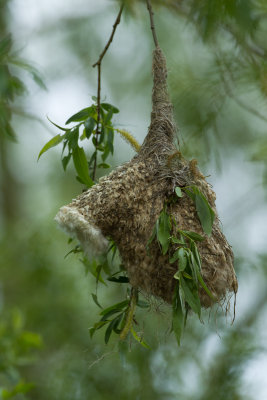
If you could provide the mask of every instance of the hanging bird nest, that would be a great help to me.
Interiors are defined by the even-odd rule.
[[[168,254],[163,255],[156,238],[152,241],[148,251],[147,245],[160,214],[165,205],[179,230],[192,231],[203,236],[203,230],[194,203],[190,197],[186,194],[175,202],[168,201],[173,195],[175,187],[187,187],[194,184],[201,191],[208,201],[215,214],[211,236],[205,235],[203,241],[196,243],[202,262],[202,276],[214,299],[207,295],[203,289],[198,290],[202,307],[209,307],[215,302],[221,302],[231,292],[237,293],[237,281],[233,266],[233,252],[220,228],[220,224],[215,205],[215,194],[197,167],[195,160],[189,161],[185,160],[174,145],[176,129],[173,117],[173,107],[168,96],[166,60],[159,46],[153,52],[153,73],[154,81],[152,97],[153,106],[149,131],[139,152],[131,161],[117,168],[108,175],[100,179],[98,183],[75,199],[68,205],[61,208],[56,217],[59,226],[72,236],[76,236],[88,257],[92,257],[92,251],[99,254],[107,250],[109,237],[116,243],[132,286],[171,303],[175,286],[178,282],[173,278],[178,266],[170,263]],[[173,243],[168,251],[172,251]]]

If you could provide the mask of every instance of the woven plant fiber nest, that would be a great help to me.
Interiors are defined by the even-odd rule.
[[[68,205],[61,208],[56,217],[59,226],[72,236],[77,237],[88,257],[92,257],[92,251],[97,254],[107,251],[108,245],[108,238],[112,238],[118,247],[124,266],[127,271],[131,285],[166,301],[171,304],[175,286],[177,282],[173,277],[177,270],[177,264],[170,264],[168,254],[164,255],[156,239],[151,242],[148,252],[147,245],[156,222],[167,201],[174,193],[174,188],[195,185],[204,195],[215,213],[211,236],[204,235],[197,213],[195,205],[189,196],[185,194],[175,202],[167,202],[168,212],[174,218],[179,229],[196,232],[206,238],[196,244],[202,261],[202,277],[218,303],[223,301],[230,292],[237,293],[237,281],[233,266],[233,252],[221,230],[215,204],[215,194],[197,167],[195,160],[187,161],[180,154],[174,144],[176,129],[173,118],[173,108],[168,96],[166,59],[158,46],[153,53],[153,68],[154,86],[153,84],[151,122],[148,133],[139,152],[132,160],[117,168],[108,175],[100,179],[98,183],[80,195]],[[201,288],[199,292],[202,307],[209,307],[215,302]],[[169,251],[173,251],[171,245]]]

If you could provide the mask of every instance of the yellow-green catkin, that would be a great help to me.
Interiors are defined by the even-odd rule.
[[[133,136],[133,135],[128,132],[128,131],[120,129],[115,129],[132,147],[136,152],[140,152],[139,151],[141,147],[141,146]]]

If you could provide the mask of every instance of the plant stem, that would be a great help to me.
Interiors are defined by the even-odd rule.
[[[124,5],[123,4],[120,8],[120,9],[114,24],[113,25],[112,33],[111,34],[107,43],[106,44],[104,49],[100,55],[98,60],[97,61],[97,62],[92,65],[93,68],[97,66],[98,78],[97,99],[97,116],[96,137],[96,145],[95,143],[96,151],[96,156],[94,162],[93,171],[93,175],[92,177],[94,181],[95,179],[97,163],[97,154],[98,136],[101,132],[99,130],[100,123],[101,117],[100,111],[101,97],[101,64],[104,57],[113,39],[116,29],[120,22],[123,9]]]
[[[151,29],[154,41],[156,47],[159,47],[159,45],[156,33],[154,21],[154,13],[152,9],[152,6],[150,0],[146,0],[147,2],[147,8],[149,12],[150,17]]]

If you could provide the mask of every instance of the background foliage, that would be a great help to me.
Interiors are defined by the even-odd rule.
[[[105,44],[119,7],[119,1],[69,1],[45,2],[0,0],[0,164],[0,252],[1,256],[0,301],[0,397],[22,399],[84,399],[88,398],[167,399],[266,399],[267,393],[264,372],[267,366],[266,349],[266,214],[265,204],[267,179],[266,107],[267,85],[266,49],[267,9],[265,1],[191,0],[154,1],[159,40],[166,55],[169,67],[169,84],[179,129],[179,137],[185,156],[197,158],[201,168],[213,185],[218,197],[217,204],[224,231],[234,248],[239,285],[236,321],[234,325],[216,310],[206,316],[204,325],[190,318],[182,347],[177,349],[174,337],[168,333],[170,324],[169,311],[164,305],[155,304],[147,315],[144,327],[152,352],[132,342],[132,352],[119,356],[113,338],[107,348],[100,333],[90,340],[89,331],[99,312],[91,297],[95,284],[86,274],[77,254],[63,258],[70,249],[65,236],[56,229],[53,218],[60,206],[67,203],[81,191],[83,186],[75,180],[76,173],[72,165],[65,174],[56,149],[48,153],[37,163],[37,157],[41,147],[58,132],[46,120],[46,115],[63,125],[69,116],[91,104],[91,96],[96,94],[96,72],[91,68]],[[121,110],[115,121],[118,126],[130,130],[141,143],[149,125],[151,80],[151,52],[153,47],[145,4],[141,1],[127,0],[123,19],[110,50],[103,62],[103,96]],[[106,160],[113,167],[130,158],[134,152],[115,134],[114,157]],[[106,291],[99,289],[99,298],[104,307],[121,300],[121,288],[111,283]],[[46,92],[40,76],[44,76]],[[88,147],[88,156],[94,150]]]

